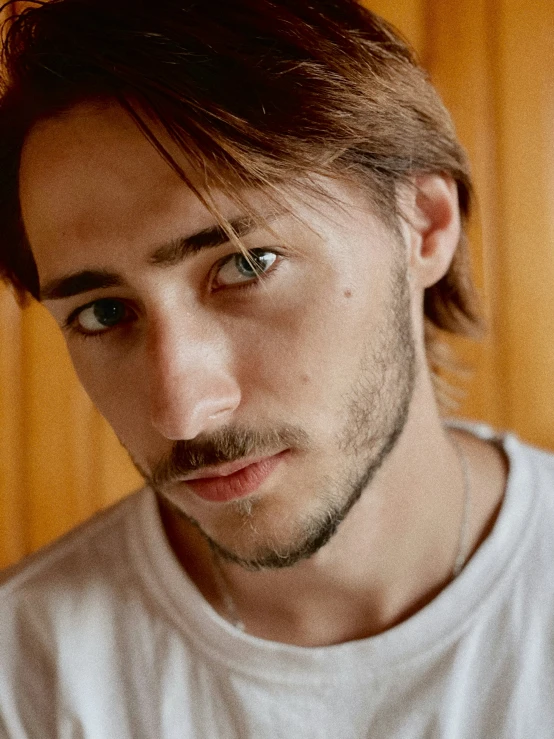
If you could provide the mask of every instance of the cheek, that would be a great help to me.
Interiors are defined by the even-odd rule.
[[[278,312],[259,313],[256,321],[244,335],[245,339],[240,353],[242,385],[253,393],[261,393],[275,397],[291,411],[308,406],[323,410],[334,408],[357,375],[363,353],[378,321],[378,295],[369,296],[367,286],[364,291],[351,284],[334,290],[320,290],[301,305],[282,306]]]
[[[132,354],[125,359],[108,357],[98,347],[82,346],[83,341],[68,347],[73,364],[79,379],[94,405],[114,429],[118,436],[126,436],[125,430],[141,421],[141,415],[145,406],[145,396],[142,390],[142,379],[140,369],[132,359]],[[95,343],[95,339],[87,340],[88,344]]]

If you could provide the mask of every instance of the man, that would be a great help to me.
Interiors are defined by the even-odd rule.
[[[4,578],[0,625],[0,728],[8,737],[398,737],[550,737],[553,724],[551,539],[554,463],[550,456],[485,428],[444,425],[435,389],[438,332],[470,333],[480,327],[463,238],[471,191],[467,165],[445,110],[404,44],[385,23],[349,0],[238,0],[234,2],[59,0],[27,10],[11,27],[5,47],[5,84],[0,110],[1,272],[18,290],[42,300],[62,328],[80,380],[142,472],[148,486],[24,563]]]

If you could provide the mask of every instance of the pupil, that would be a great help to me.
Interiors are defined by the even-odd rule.
[[[268,255],[263,253],[253,253],[251,252],[248,259],[243,255],[240,256],[240,262],[239,267],[242,272],[250,276],[254,274],[255,275],[262,273],[268,261]]]
[[[247,257],[241,256],[240,259],[239,268],[242,273],[248,276],[252,275],[256,271],[255,269],[257,262],[255,255],[251,255],[250,261],[245,258]]]
[[[123,319],[125,311],[123,305],[115,301],[105,300],[101,300],[96,303],[93,310],[94,315],[98,322],[107,327],[115,325]]]

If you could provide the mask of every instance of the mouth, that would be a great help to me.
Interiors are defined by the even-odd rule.
[[[181,479],[199,498],[214,502],[225,502],[244,497],[256,491],[283,460],[288,450],[268,457],[244,459],[200,470]]]

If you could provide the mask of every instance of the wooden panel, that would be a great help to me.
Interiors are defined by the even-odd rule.
[[[420,57],[424,53],[426,37],[425,19],[426,11],[426,0],[365,0],[362,4],[388,21],[398,29],[412,45]]]
[[[23,397],[23,385],[21,375],[22,349],[21,342],[21,312],[8,288],[0,286],[0,567],[18,559],[28,551],[27,499],[24,481],[22,476],[24,439],[21,410]]]
[[[42,306],[33,303],[23,314],[22,338],[23,356],[23,373],[24,478],[29,500],[27,514],[29,547],[34,549],[56,537],[90,515],[104,504],[109,503],[138,484],[138,479],[128,460],[121,455],[118,442],[94,409],[77,381],[58,327]],[[103,473],[106,467],[122,467],[117,475],[108,476]],[[115,454],[116,464],[110,461]]]
[[[103,506],[110,504],[140,484],[141,480],[111,430],[94,408],[77,381],[58,328],[42,306],[33,304],[21,312],[7,289],[0,290],[0,480],[0,566],[5,566],[62,534]]]
[[[23,444],[24,436],[21,410],[23,395],[23,384],[21,374],[22,351],[21,336],[21,312],[11,292],[0,283],[0,568],[18,559],[28,551],[26,508],[26,492],[22,476],[23,462]],[[3,11],[0,15],[0,24],[7,18],[7,12]],[[6,28],[3,24],[2,31]]]
[[[498,147],[500,168],[499,225],[504,269],[501,274],[501,290],[504,297],[501,315],[505,340],[503,380],[506,384],[509,400],[506,412],[509,425],[534,442],[554,448],[554,351],[552,338],[554,334],[554,200],[552,196],[552,156],[554,144],[554,76],[554,4],[549,0],[534,0],[533,4],[520,0],[497,0],[496,25]]]
[[[494,59],[490,39],[492,29],[489,3],[485,0],[443,0],[439,3],[429,2],[426,19],[427,35],[423,61],[454,120],[459,138],[469,154],[476,193],[475,209],[469,232],[473,270],[489,329],[487,337],[480,343],[456,339],[450,342],[456,353],[472,371],[470,379],[462,384],[466,394],[459,408],[458,415],[482,419],[497,427],[506,425],[507,390],[503,382],[502,347],[505,341],[502,333],[503,323],[498,320],[501,310],[499,279],[498,218],[498,174],[496,144]]]

